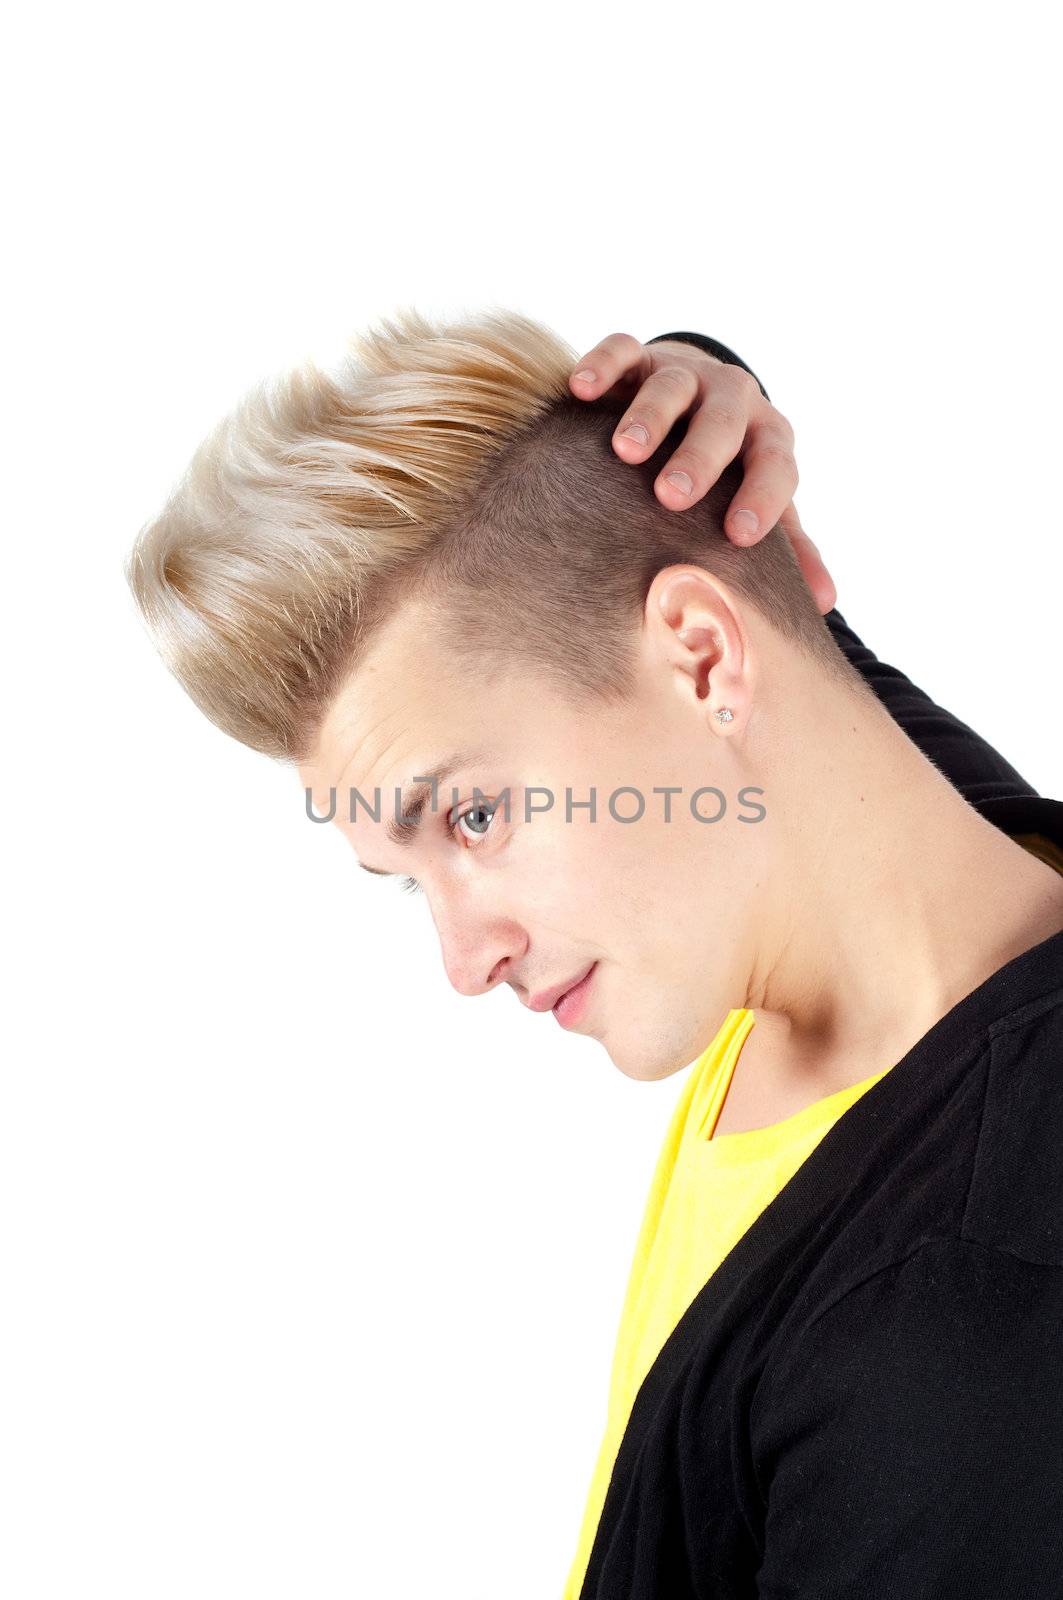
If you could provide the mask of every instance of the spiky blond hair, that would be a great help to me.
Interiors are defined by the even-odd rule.
[[[576,691],[613,698],[630,688],[631,626],[655,572],[674,561],[698,561],[750,599],[766,616],[837,672],[848,669],[806,587],[787,539],[777,528],[751,549],[737,550],[722,533],[723,516],[741,477],[730,467],[705,499],[682,514],[665,511],[652,492],[662,452],[675,448],[675,436],[639,468],[621,462],[610,446],[619,403],[575,401],[567,384],[577,353],[548,328],[516,312],[494,309],[438,325],[408,307],[351,340],[347,357],[333,373],[308,362],[256,386],[204,439],[161,513],[141,530],[125,567],[129,584],[165,661],[200,708],[225,732],[255,749],[293,763],[310,757],[327,707],[378,627],[406,595],[429,596],[455,650],[524,656]]]

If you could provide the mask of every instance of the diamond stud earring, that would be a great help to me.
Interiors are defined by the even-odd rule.
[[[714,712],[717,719],[724,723],[729,723],[734,720],[733,713],[729,707],[724,707]]]

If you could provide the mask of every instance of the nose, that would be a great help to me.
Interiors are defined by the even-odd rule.
[[[439,937],[444,966],[449,980],[458,993],[469,997],[484,993],[495,987],[517,969],[528,945],[527,935],[516,920],[510,917],[477,909],[467,897],[459,901],[444,900],[438,896],[429,898],[430,909]]]

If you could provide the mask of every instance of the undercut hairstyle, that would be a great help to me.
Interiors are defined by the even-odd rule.
[[[723,517],[742,479],[741,467],[732,463],[702,501],[679,513],[657,501],[652,483],[686,431],[681,420],[647,463],[628,465],[613,452],[611,438],[624,407],[616,397],[586,403],[572,396],[567,382],[578,355],[549,329],[516,312],[496,309],[438,324],[406,308],[351,340],[345,360],[331,372],[309,362],[259,384],[204,439],[160,514],[141,530],[126,565],[127,580],[163,658],[199,708],[229,736],[293,765],[311,759],[328,709],[383,623],[407,600],[422,600],[456,659],[506,666],[525,660],[577,699],[622,700],[633,687],[637,627],[650,585],[660,569],[679,562],[701,565],[837,678],[858,692],[864,687],[821,616],[781,526],[747,549],[734,546],[723,531]]]

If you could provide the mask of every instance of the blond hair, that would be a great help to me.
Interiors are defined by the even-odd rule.
[[[296,763],[310,758],[328,705],[393,607],[415,594],[429,599],[450,648],[500,660],[525,657],[575,692],[614,698],[630,689],[634,619],[656,572],[675,561],[700,561],[833,671],[853,676],[810,596],[787,539],[778,527],[749,550],[732,546],[721,523],[742,474],[732,465],[704,499],[684,513],[667,512],[654,496],[652,483],[682,431],[680,423],[650,461],[635,468],[619,460],[610,444],[620,402],[578,402],[567,386],[577,353],[546,327],[516,312],[494,309],[439,325],[406,308],[350,342],[348,357],[333,374],[309,362],[258,385],[204,439],[161,513],[140,531],[125,568],[133,594],[167,664],[199,707],[227,734],[273,757]]]

